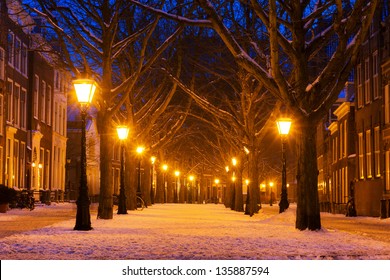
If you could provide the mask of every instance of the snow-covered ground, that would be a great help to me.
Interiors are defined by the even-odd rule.
[[[207,204],[203,205],[187,204],[157,204],[142,211],[129,211],[128,215],[115,215],[112,220],[98,220],[95,216],[91,216],[93,231],[73,231],[75,219],[64,221],[42,228],[13,235],[0,239],[0,259],[5,260],[71,260],[75,259],[88,260],[116,260],[120,259],[155,260],[307,260],[361,259],[366,260],[390,260],[390,243],[378,241],[362,236],[333,229],[323,229],[316,232],[295,230],[295,207],[293,206],[284,213],[275,215],[262,210],[259,214],[251,217],[227,209],[222,205]],[[31,215],[31,219],[42,211],[51,211],[57,208],[75,208],[74,204],[54,204],[49,207],[38,207],[32,212],[14,209],[4,214],[0,214],[0,221],[10,221],[23,215],[27,216]],[[379,222],[389,225],[390,218]]]

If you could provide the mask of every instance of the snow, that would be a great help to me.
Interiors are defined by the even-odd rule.
[[[94,212],[91,216],[93,231],[73,231],[75,219],[65,220],[46,227],[16,234],[0,239],[0,259],[42,260],[47,259],[70,260],[74,259],[107,260],[121,259],[156,260],[160,259],[173,260],[246,260],[251,259],[274,260],[300,260],[339,259],[390,260],[390,243],[378,241],[359,235],[333,229],[323,229],[319,231],[300,231],[295,228],[295,210],[293,205],[283,214],[274,214],[261,210],[259,214],[252,217],[226,209],[223,205],[207,204],[203,205],[191,204],[157,204],[142,211],[129,211],[129,215],[120,215],[114,214],[114,218],[109,220],[97,219]],[[39,207],[32,211],[12,209],[5,214],[0,214],[0,221],[9,221],[26,216],[38,216],[57,208],[64,208],[74,212],[75,204],[65,203]],[[390,223],[390,219],[358,218],[363,220],[371,219],[375,223]]]

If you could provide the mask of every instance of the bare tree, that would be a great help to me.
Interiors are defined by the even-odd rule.
[[[238,64],[251,74],[266,87],[271,94],[283,102],[293,116],[299,150],[297,174],[298,188],[297,192],[298,198],[296,228],[314,230],[321,228],[318,194],[317,190],[316,129],[319,122],[336,100],[355,64],[360,45],[364,40],[380,0],[335,1],[258,1],[254,0],[242,1],[223,1],[197,0],[203,11],[198,9],[190,17],[138,3],[140,5],[159,14],[190,25],[210,27],[218,33]],[[247,21],[251,22],[250,29],[239,28]]]
[[[176,24],[168,24],[161,26],[160,17],[142,12],[128,1],[123,0],[111,1],[107,0],[95,1],[67,0],[60,1],[50,0],[39,0],[35,1],[26,1],[30,9],[46,23],[47,35],[55,46],[59,57],[63,60],[65,67],[73,72],[76,76],[83,72],[99,80],[100,90],[94,102],[98,110],[97,117],[98,128],[100,135],[100,164],[101,180],[98,218],[111,219],[113,215],[112,154],[112,145],[115,135],[113,127],[120,122],[126,122],[132,129],[133,139],[146,140],[153,129],[159,129],[163,127],[154,125],[167,107],[175,92],[175,85],[168,81],[158,80],[162,75],[156,75],[157,60],[163,56],[170,54],[167,50],[170,45],[182,31],[182,27]],[[170,129],[175,130],[182,120],[184,114],[176,114],[164,128],[167,134]],[[127,190],[130,208],[135,205],[134,184]],[[127,180],[134,183],[134,171]],[[38,7],[32,7],[33,3],[38,3]],[[181,70],[177,65],[175,72]],[[149,147],[154,144],[148,142]],[[130,153],[131,159],[135,157]]]

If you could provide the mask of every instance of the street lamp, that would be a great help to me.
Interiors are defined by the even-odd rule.
[[[236,178],[236,170],[237,160],[234,156],[232,159],[232,166],[233,164],[232,172],[233,176],[232,177],[232,185],[231,190],[232,188],[231,195],[231,210],[235,210],[235,204],[236,182],[235,184]]]
[[[154,200],[155,196],[154,198],[154,181],[153,183],[154,175],[154,166],[156,159],[155,155],[154,157],[153,155],[150,160],[151,160],[152,167],[151,170],[150,175],[151,187],[150,192],[151,204],[154,204],[155,201]]]
[[[213,198],[215,204],[219,203],[218,202],[218,185],[220,181],[217,177],[214,181],[215,183],[215,191],[213,190],[212,198]]]
[[[163,164],[162,168],[163,170],[163,175],[164,191],[164,203],[168,202],[167,201],[167,186],[166,177],[166,173],[168,169],[168,165],[167,164]]]
[[[124,142],[127,138],[128,137],[129,129],[126,125],[121,125],[116,127],[118,136],[121,142],[121,158],[120,162],[121,162],[120,183],[120,191],[118,205],[118,209],[117,214],[127,214],[126,202],[125,187],[125,182],[124,178],[125,170],[125,162],[124,164],[125,156],[124,151],[125,147]]]
[[[289,132],[291,125],[291,119],[287,118],[281,118],[277,120],[277,125],[279,133],[281,137],[282,143],[282,181],[281,198],[279,204],[279,213],[281,213],[288,209],[289,205],[287,192],[286,177],[286,144],[287,136]]]
[[[274,184],[275,183],[271,182],[269,183],[270,191],[270,206],[272,206],[272,188]]]
[[[192,194],[193,190],[193,183],[194,179],[195,179],[193,175],[190,175],[189,178],[188,178],[191,183],[189,187],[188,196],[188,202],[191,203],[192,203],[192,201],[193,197],[192,199],[193,193]]]
[[[138,181],[137,192],[137,196],[141,197],[142,199],[141,186],[141,167],[142,153],[144,152],[145,148],[142,146],[138,146],[136,150],[137,154],[139,155],[138,170]]]
[[[73,83],[79,104],[80,102],[81,112],[82,127],[81,142],[81,155],[80,159],[81,163],[80,179],[79,194],[78,198],[76,202],[77,206],[76,222],[74,230],[85,230],[83,231],[91,230],[90,211],[89,207],[90,205],[90,200],[88,194],[87,178],[86,169],[86,122],[87,110],[91,102],[97,87],[95,81],[88,79],[77,79],[72,81]]]
[[[174,194],[174,202],[176,203],[180,202],[178,201],[179,199],[178,184],[179,177],[180,175],[180,171],[176,170],[174,173],[176,178]]]

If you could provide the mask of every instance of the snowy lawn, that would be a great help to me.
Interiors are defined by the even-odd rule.
[[[73,231],[75,219],[57,223],[51,226],[0,239],[0,259],[69,259],[100,259],[104,260],[117,259],[165,259],[169,260],[226,259],[237,260],[253,259],[274,260],[297,259],[315,260],[320,259],[390,259],[390,243],[382,242],[340,231],[323,229],[316,232],[295,230],[295,206],[290,207],[284,214],[267,215],[262,212],[252,217],[227,209],[222,205],[208,204],[204,205],[186,204],[157,204],[142,211],[129,211],[128,215],[115,215],[113,220],[97,220],[95,216],[91,216],[93,231]],[[61,204],[32,211],[13,210],[5,214],[0,214],[0,221],[16,218],[20,215],[34,215],[34,211],[51,211],[51,207],[64,207],[75,208],[74,204]]]

